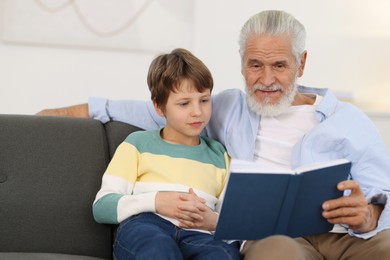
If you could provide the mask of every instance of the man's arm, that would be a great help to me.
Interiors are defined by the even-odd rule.
[[[85,118],[89,118],[89,114],[88,105],[86,102],[85,104],[81,104],[67,107],[52,109],[46,109],[39,111],[41,112],[36,113],[36,115],[53,116],[77,117]]]
[[[127,99],[119,100],[110,100],[99,97],[90,97],[87,103],[67,107],[52,109],[46,109],[41,111],[36,115],[60,116],[90,118],[101,121],[102,123],[106,123],[109,121],[118,121],[136,126],[142,129],[148,130],[161,128],[161,127],[165,126],[165,118],[158,115],[155,110],[151,100],[131,100]]]

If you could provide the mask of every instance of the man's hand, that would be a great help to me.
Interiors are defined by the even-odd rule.
[[[339,183],[337,187],[340,191],[351,190],[351,194],[349,196],[345,196],[332,200],[327,201],[323,203],[323,215],[331,224],[347,224],[350,229],[360,232],[368,232],[376,228],[380,215],[383,209],[380,205],[369,204],[366,199],[358,183],[352,180],[348,180]]]
[[[41,112],[36,113],[36,115],[51,116],[75,117],[88,118],[89,118],[89,115],[88,104],[79,104],[81,105],[76,105],[67,107],[52,109],[46,109],[39,111]]]

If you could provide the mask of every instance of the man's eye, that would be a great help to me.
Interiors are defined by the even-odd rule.
[[[202,103],[206,103],[210,101],[210,99],[202,99],[201,101]]]
[[[179,106],[184,106],[188,105],[188,102],[183,102],[185,103],[179,103]]]
[[[252,63],[248,65],[248,67],[250,70],[254,70],[255,71],[260,70],[262,69],[262,65],[258,63]]]
[[[275,70],[281,72],[285,70],[286,69],[286,65],[284,64],[277,64],[273,66]]]

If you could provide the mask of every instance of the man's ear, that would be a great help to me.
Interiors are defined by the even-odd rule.
[[[301,56],[301,59],[300,66],[298,70],[298,75],[296,76],[301,77],[303,75],[306,61],[307,55],[307,51],[304,51]]]
[[[245,57],[241,56],[240,50],[239,52],[241,63],[241,73],[244,77],[245,76],[244,71],[244,58]]]
[[[157,105],[159,104],[157,104],[155,99],[153,99],[153,105],[157,114],[160,116],[164,117],[164,113],[162,109]]]

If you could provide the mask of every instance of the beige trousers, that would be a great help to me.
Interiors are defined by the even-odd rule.
[[[244,260],[264,259],[269,260],[304,260],[308,259],[312,260],[347,260],[383,260],[390,259],[390,230],[386,230],[379,233],[373,237],[367,240],[356,238],[347,234],[329,233],[293,239],[285,236],[272,236],[261,240],[251,241],[247,241],[242,250]]]

